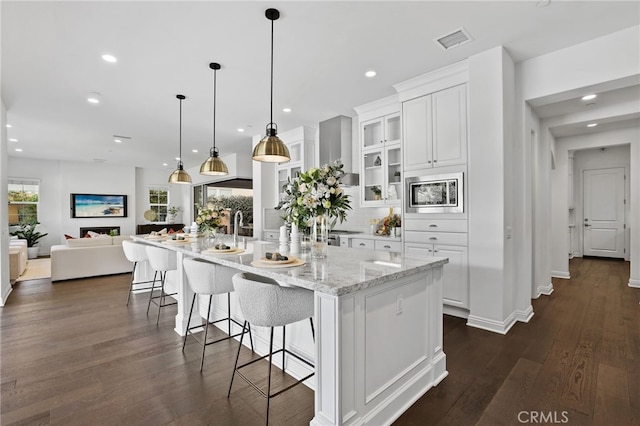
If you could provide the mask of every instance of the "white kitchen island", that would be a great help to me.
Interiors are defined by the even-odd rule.
[[[307,255],[298,255],[307,263],[296,267],[269,269],[252,266],[250,262],[263,258],[265,251],[276,251],[277,245],[258,241],[250,242],[243,253],[230,255],[208,253],[206,242],[199,238],[190,244],[171,245],[137,236],[136,240],[174,250],[178,257],[177,291],[178,311],[176,318],[176,331],[184,335],[191,296],[181,266],[184,256],[197,257],[214,263],[273,278],[283,285],[297,286],[314,291],[316,340],[314,349],[315,377],[315,414],[311,425],[386,425],[396,419],[429,389],[446,377],[446,357],[442,347],[442,266],[447,262],[447,258],[410,259],[395,253],[329,247],[328,258],[321,260],[312,259]],[[287,346],[295,351],[295,341],[290,346],[288,337]]]

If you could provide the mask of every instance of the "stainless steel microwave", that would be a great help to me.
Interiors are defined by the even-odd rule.
[[[461,171],[460,173],[454,173],[406,178],[406,204],[405,208],[407,213],[464,213],[464,175]]]

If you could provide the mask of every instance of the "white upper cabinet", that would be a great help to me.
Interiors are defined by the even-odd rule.
[[[288,183],[289,179],[293,179],[303,172],[315,165],[315,129],[305,126],[278,134],[280,139],[286,144],[290,154],[290,161],[285,163],[278,163],[276,167],[276,175],[277,195],[276,206],[280,201],[284,194],[283,187]]]
[[[389,144],[400,143],[401,133],[401,122],[400,113],[398,112],[361,123],[362,143],[363,150],[364,149],[385,143]]]
[[[462,84],[402,103],[404,170],[410,170],[466,164],[467,160],[467,140],[466,85]]]

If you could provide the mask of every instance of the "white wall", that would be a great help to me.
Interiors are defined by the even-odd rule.
[[[8,246],[9,242],[8,217],[8,210],[4,201],[8,199],[7,162],[7,153],[8,147],[6,122],[7,118],[6,109],[0,97],[0,198],[3,202],[0,211],[0,285],[0,306],[4,305],[11,291],[10,277],[9,272],[9,261]]]

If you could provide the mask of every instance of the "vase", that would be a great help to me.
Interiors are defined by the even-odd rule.
[[[326,258],[328,253],[329,222],[327,217],[325,215],[321,215],[314,218],[311,230],[311,254],[313,258]]]

